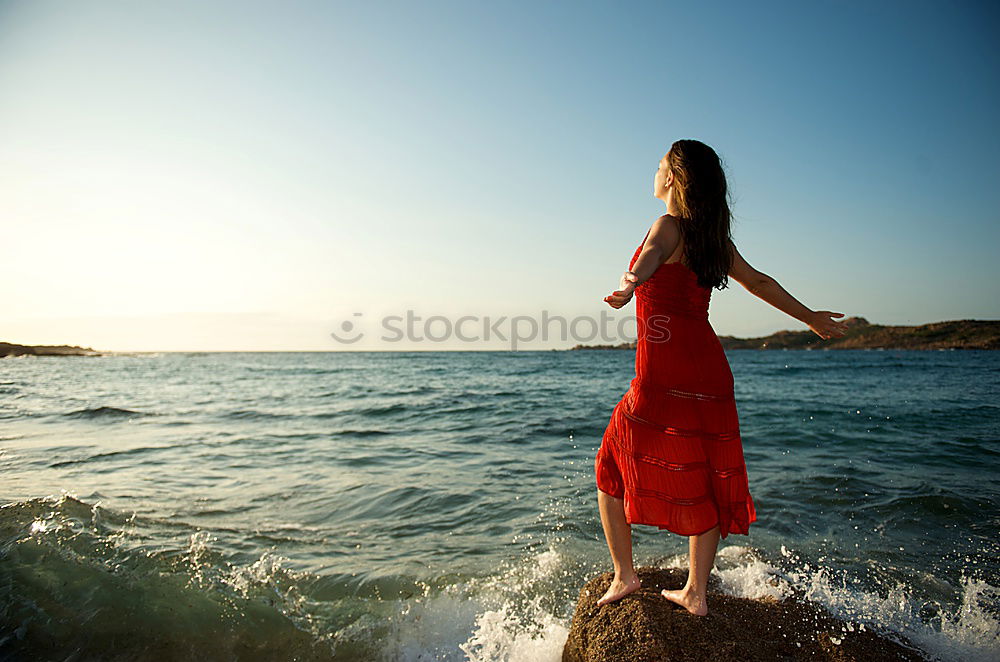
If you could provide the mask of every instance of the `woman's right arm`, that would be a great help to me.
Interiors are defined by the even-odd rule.
[[[822,310],[813,311],[797,300],[772,277],[755,269],[744,260],[734,243],[730,242],[733,259],[729,275],[751,293],[781,311],[809,326],[811,330],[824,339],[843,336],[847,329],[845,323],[832,319],[834,317],[842,317],[843,313]]]

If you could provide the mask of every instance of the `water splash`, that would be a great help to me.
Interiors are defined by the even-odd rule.
[[[449,584],[436,591],[428,584],[423,595],[400,604],[399,617],[393,622],[392,645],[385,649],[383,661],[420,662],[427,660],[467,660],[471,662],[552,662],[559,660],[569,632],[567,618],[558,616],[551,599],[559,592],[544,588],[565,580],[567,559],[557,548],[551,547],[535,553],[523,562],[507,564],[493,575]]]
[[[761,551],[750,547],[732,545],[720,548],[715,567],[723,591],[730,595],[755,599],[772,598],[779,600],[793,596],[821,606],[844,622],[843,630],[845,634],[856,629],[874,629],[890,636],[901,635],[936,659],[984,662],[1000,659],[1000,619],[996,608],[1000,603],[1000,589],[983,581],[962,576],[960,586],[950,588],[960,598],[957,605],[937,603],[930,605],[902,583],[868,587],[843,572],[811,562],[783,545],[777,558],[769,559]],[[687,555],[677,555],[662,562],[663,566],[686,568]]]

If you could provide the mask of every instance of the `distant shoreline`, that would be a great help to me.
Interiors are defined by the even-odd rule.
[[[732,336],[718,336],[724,349],[805,349],[894,349],[917,350],[967,349],[1000,350],[1000,320],[958,320],[937,322],[914,326],[896,326],[872,324],[862,317],[851,317],[844,320],[848,327],[847,333],[841,337],[824,340],[810,330],[796,331],[787,330],[756,338],[740,338]],[[635,342],[614,345],[575,345],[572,350],[636,349]]]
[[[13,356],[33,355],[38,356],[102,356],[104,353],[96,351],[91,348],[65,345],[52,346],[48,345],[37,345],[37,346],[13,344],[12,343],[0,342],[0,357]]]
[[[1000,320],[957,320],[937,322],[914,326],[898,326],[871,324],[865,318],[853,317],[843,320],[849,329],[843,337],[824,340],[815,335],[811,330],[796,331],[784,330],[766,336],[753,338],[740,338],[733,336],[718,336],[724,349],[786,350],[869,349],[934,350],[965,349],[1000,350]],[[28,345],[0,342],[0,358],[11,356],[109,356],[172,353],[186,354],[237,353],[362,353],[448,351],[511,351],[502,349],[466,350],[318,350],[190,350],[108,351],[69,345]],[[516,351],[635,350],[634,341],[615,345],[576,345],[570,348],[521,349]]]

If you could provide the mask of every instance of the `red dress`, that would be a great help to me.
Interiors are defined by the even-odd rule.
[[[721,344],[707,317],[712,289],[698,286],[696,274],[680,262],[663,264],[635,290],[637,341],[634,376],[629,388],[614,409],[594,462],[598,489],[623,500],[627,522],[650,525],[685,536],[703,534],[718,524],[723,538],[730,533],[747,534],[757,514],[749,490],[730,366]],[[642,249],[645,237],[630,261],[631,270]]]

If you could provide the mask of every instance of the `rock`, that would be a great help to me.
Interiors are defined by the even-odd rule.
[[[717,337],[725,350],[734,349],[903,349],[936,350],[963,349],[1000,350],[1000,320],[957,320],[938,322],[914,326],[896,326],[873,324],[863,317],[848,317],[841,320],[847,327],[846,335],[824,340],[810,330],[783,330],[764,337],[744,338],[723,335]],[[636,349],[636,342],[615,345],[575,345],[571,350],[598,349]]]
[[[614,573],[607,572],[592,579],[582,588],[562,657],[562,662],[645,662],[679,660],[694,662],[804,660],[841,662],[860,661],[921,661],[926,659],[906,642],[902,645],[867,628],[838,620],[816,606],[792,599],[782,601],[739,598],[720,593],[714,575],[709,581],[709,614],[704,617],[695,616],[660,596],[660,590],[680,588],[686,580],[686,570],[647,568],[636,569],[643,585],[640,589],[615,602],[598,607],[596,603],[610,585]]]
[[[31,346],[12,344],[13,343],[0,342],[0,357],[13,356],[33,355],[38,356],[101,356],[101,353],[89,348],[63,345],[57,346],[49,346],[43,345]]]

